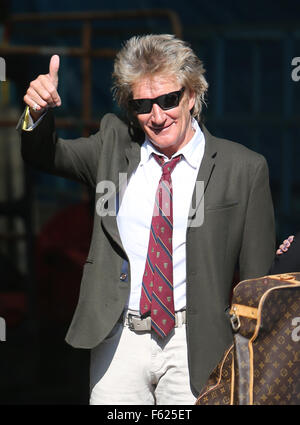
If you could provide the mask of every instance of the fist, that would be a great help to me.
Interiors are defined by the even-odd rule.
[[[49,107],[53,108],[61,105],[61,100],[59,95],[57,91],[58,83],[58,75],[60,60],[58,55],[52,55],[49,66],[49,73],[44,75],[39,75],[36,79],[31,82],[23,99],[26,104],[30,107],[30,113],[33,118],[36,119]]]

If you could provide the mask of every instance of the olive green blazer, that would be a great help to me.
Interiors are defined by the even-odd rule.
[[[231,326],[225,311],[229,304],[234,272],[238,264],[241,280],[265,275],[270,268],[275,252],[274,214],[269,185],[268,168],[264,157],[239,144],[214,137],[202,126],[205,138],[205,151],[197,179],[204,182],[204,218],[202,226],[192,226],[199,208],[203,206],[194,194],[186,241],[187,341],[191,387],[196,396],[205,383],[210,373],[222,357],[223,352],[232,340]],[[99,190],[98,182],[113,181],[118,189],[119,173],[128,173],[128,180],[140,161],[140,146],[143,140],[135,140],[125,123],[113,114],[107,114],[102,118],[99,131],[90,137],[71,140],[64,140],[56,136],[53,114],[50,110],[33,131],[22,131],[21,149],[24,160],[39,170],[83,182],[95,190],[95,208],[93,232],[89,252],[84,267],[78,304],[66,337],[68,343],[77,348],[93,348],[107,337],[118,320],[128,299],[130,288],[130,269],[119,235],[115,215],[102,215],[107,200]]]

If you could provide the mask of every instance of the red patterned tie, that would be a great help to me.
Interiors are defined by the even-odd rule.
[[[173,224],[172,183],[171,174],[178,162],[182,159],[182,154],[165,163],[163,157],[156,154],[152,154],[162,168],[162,175],[157,188],[151,226],[147,257],[143,278],[140,305],[140,311],[142,316],[148,315],[151,311],[151,325],[153,330],[161,337],[165,337],[174,328],[175,322],[175,313],[173,291],[173,251],[172,246]]]

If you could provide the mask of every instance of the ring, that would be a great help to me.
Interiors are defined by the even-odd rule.
[[[37,111],[39,107],[37,103],[34,103],[33,107],[31,108],[35,111]]]

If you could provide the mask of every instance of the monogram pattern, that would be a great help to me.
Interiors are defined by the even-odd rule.
[[[235,288],[232,301],[233,304],[240,304],[258,308],[258,321],[240,316],[241,328],[234,338],[234,345],[215,369],[211,375],[207,384],[200,394],[197,400],[196,405],[233,404],[279,405],[300,405],[300,338],[293,337],[294,331],[293,318],[300,318],[300,273],[292,273],[291,277],[298,282],[292,283],[287,275],[281,275],[282,280],[275,279],[271,276],[242,282]],[[234,362],[228,360],[230,356],[234,358]]]
[[[222,362],[220,362],[212,373],[208,381],[207,386],[204,387],[199,396],[196,402],[196,405],[208,405],[212,404],[217,405],[230,405],[231,383],[231,376],[232,364],[234,356],[233,345],[225,354]]]

